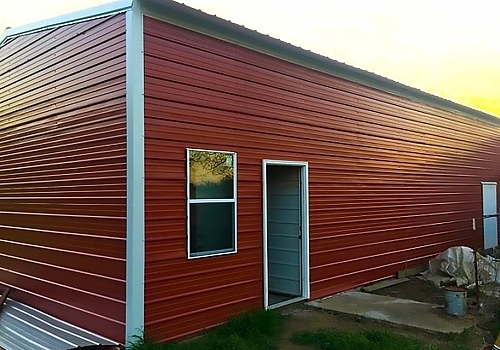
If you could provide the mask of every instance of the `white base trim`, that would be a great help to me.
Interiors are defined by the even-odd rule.
[[[300,296],[302,297],[298,297],[274,304],[270,305],[268,305],[266,309],[275,309],[279,308],[292,304],[303,301],[309,299],[304,297]]]

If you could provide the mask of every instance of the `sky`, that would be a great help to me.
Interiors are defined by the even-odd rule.
[[[500,0],[285,0],[182,0],[184,4],[218,16],[249,28],[334,59],[378,74],[425,91],[472,107],[500,117],[500,19]],[[104,3],[110,0],[0,0],[0,34],[7,25],[13,27],[95,5]]]

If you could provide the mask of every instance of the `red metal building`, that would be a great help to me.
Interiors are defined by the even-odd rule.
[[[111,339],[123,341],[141,328],[159,340],[182,337],[220,323],[239,311],[261,307],[276,307],[298,300],[319,298],[392,275],[406,266],[422,265],[439,252],[453,245],[497,246],[497,218],[482,218],[497,211],[496,183],[500,180],[500,119],[309,52],[167,0],[119,2],[44,23],[6,31],[0,46],[0,282],[12,288],[12,298]]]

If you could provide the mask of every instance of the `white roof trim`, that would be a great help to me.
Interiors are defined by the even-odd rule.
[[[67,24],[86,20],[92,18],[100,17],[114,13],[122,12],[131,8],[133,0],[120,0],[78,11],[39,21],[29,24],[13,28],[6,29],[0,37],[0,47],[7,38],[13,37],[50,28]]]

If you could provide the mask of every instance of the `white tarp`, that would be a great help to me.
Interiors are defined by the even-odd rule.
[[[436,258],[429,260],[429,272],[432,274],[442,274],[455,278],[457,286],[469,285],[475,283],[474,262],[474,252],[471,248],[463,246],[452,247],[441,253]],[[489,256],[485,257],[477,253],[478,273],[479,283],[484,284],[492,282],[500,282],[500,261]]]

